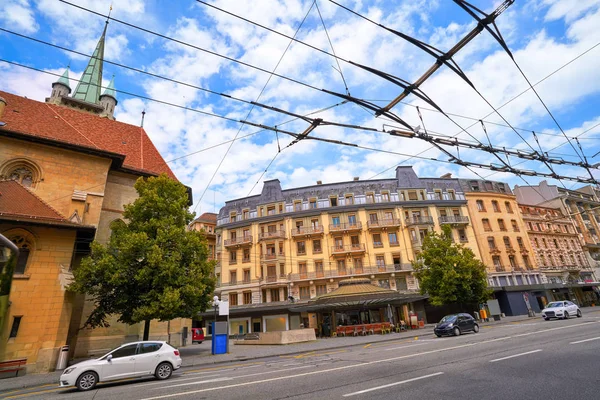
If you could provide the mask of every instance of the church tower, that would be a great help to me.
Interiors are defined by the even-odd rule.
[[[50,97],[46,98],[46,102],[63,106],[94,114],[114,120],[114,109],[118,102],[116,98],[114,84],[114,75],[102,95],[102,86],[103,64],[106,33],[109,21],[107,19],[103,31],[92,56],[89,61],[80,79],[72,96],[69,96],[71,89],[69,83],[69,68],[66,69],[64,73],[58,81],[52,84],[52,92]]]

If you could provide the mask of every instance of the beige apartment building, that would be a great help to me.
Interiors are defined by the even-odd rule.
[[[411,167],[397,167],[395,179],[343,182],[282,190],[279,180],[265,181],[260,195],[228,201],[220,211],[217,221],[217,294],[231,305],[231,330],[236,333],[292,329],[301,325],[317,328],[329,314],[322,315],[301,311],[301,305],[338,288],[338,281],[350,278],[368,278],[372,284],[395,291],[398,295],[394,302],[396,319],[405,319],[411,310],[424,319],[423,297],[418,294],[418,283],[412,273],[411,261],[417,258],[426,232],[441,230],[441,225],[451,225],[455,241],[468,245],[479,257],[479,252],[470,222],[466,201],[458,180],[450,178],[419,178]],[[356,312],[339,305],[337,316],[341,318]],[[370,321],[385,317],[371,309]],[[332,326],[339,322],[333,317]]]

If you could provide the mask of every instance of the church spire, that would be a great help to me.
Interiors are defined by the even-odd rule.
[[[102,82],[103,58],[104,56],[105,40],[106,31],[108,26],[108,20],[107,20],[102,34],[99,40],[95,50],[76,88],[73,98],[85,101],[89,103],[98,104],[101,90]]]
[[[57,82],[54,82],[64,85],[67,89],[68,87],[69,93],[71,90],[69,80],[69,67],[68,65],[66,69],[64,72]]]

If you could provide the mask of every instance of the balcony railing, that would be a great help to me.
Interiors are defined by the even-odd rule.
[[[216,286],[217,288],[222,287],[226,287],[237,286],[246,285],[257,284],[261,281],[259,279],[255,279],[251,280],[250,279],[246,279],[246,280],[237,281],[223,282],[217,282]]]
[[[265,260],[275,260],[279,257],[285,257],[285,253],[267,253],[262,255],[262,259]]]
[[[496,266],[495,269],[496,272],[504,272],[505,270],[506,269],[502,266]]]
[[[278,238],[285,239],[285,231],[281,230],[277,230],[275,231],[271,231],[263,232],[259,233],[259,240],[276,239]]]
[[[317,226],[311,227],[313,226],[309,227],[304,227],[296,228],[291,231],[291,237],[302,236],[319,235],[323,234],[324,230],[323,226]]]
[[[406,222],[405,220],[407,226],[416,225],[432,225],[434,224],[433,219],[433,217],[427,216],[422,216],[418,217],[412,217],[406,218]]]
[[[332,254],[341,254],[359,252],[364,252],[365,250],[365,246],[362,242],[358,244],[344,245],[336,245],[332,246],[331,250]]]
[[[234,246],[247,245],[251,245],[252,243],[252,235],[248,235],[239,237],[224,240],[224,245],[225,247]]]
[[[361,230],[362,228],[362,223],[360,222],[356,222],[352,223],[348,223],[330,224],[328,229],[332,232],[346,231]]]
[[[442,224],[468,224],[469,222],[469,217],[467,216],[462,216],[458,215],[458,216],[453,215],[451,216],[443,216],[439,218],[439,223]]]
[[[400,219],[393,218],[389,218],[387,219],[375,220],[371,220],[367,222],[367,227],[372,230],[375,229],[387,228],[392,227],[398,227],[402,224],[401,223]]]
[[[290,274],[290,281],[311,280],[323,278],[333,278],[346,276],[369,275],[379,273],[389,273],[401,271],[412,271],[412,265],[408,263],[403,264],[389,264],[377,266],[365,267],[367,266],[358,267],[337,268],[313,271],[309,271],[305,273]]]

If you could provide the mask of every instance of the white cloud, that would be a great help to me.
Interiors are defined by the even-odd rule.
[[[27,34],[34,33],[39,29],[39,25],[35,20],[33,11],[28,0],[15,0],[11,2],[7,1],[0,5],[0,18],[8,27],[12,27],[16,30]]]

